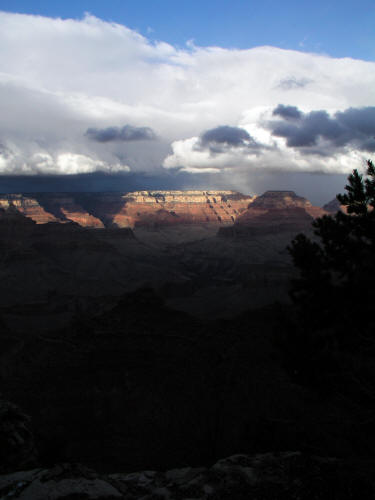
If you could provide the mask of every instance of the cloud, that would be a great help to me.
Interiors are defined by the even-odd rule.
[[[208,130],[202,134],[201,139],[201,143],[203,147],[212,144],[212,143],[223,144],[236,147],[243,146],[253,140],[252,139],[248,132],[243,128],[227,126],[228,125],[223,125],[218,127]]]
[[[204,132],[196,143],[195,148],[200,151],[208,150],[213,155],[222,154],[234,148],[256,148],[259,146],[244,128],[228,126],[229,125],[222,125]]]
[[[130,125],[126,125],[121,128],[117,127],[110,127],[102,129],[92,128],[88,128],[85,134],[88,137],[92,140],[99,142],[123,141],[124,142],[133,141],[148,140],[152,140],[156,139],[156,135],[152,129],[148,127],[134,127]]]
[[[279,105],[272,110],[259,110],[256,118],[253,113],[250,121],[233,130],[244,131],[230,142],[226,140],[221,127],[208,131],[208,137],[213,139],[218,135],[223,145],[213,140],[203,140],[207,131],[200,136],[172,142],[172,153],[164,160],[164,167],[170,169],[174,168],[189,172],[202,173],[209,171],[223,172],[230,178],[244,178],[246,174],[250,177],[268,172],[278,173],[285,172],[348,173],[354,168],[363,168],[366,157],[364,152],[374,151],[375,141],[372,123],[372,113],[368,108],[344,110],[330,115],[325,109],[304,113],[295,106]]]
[[[360,151],[375,152],[375,107],[351,108],[335,113],[331,116],[324,110],[303,113],[295,107],[279,105],[273,112],[273,116],[280,116],[284,121],[271,121],[269,125],[274,136],[285,138],[287,146],[291,148],[305,148],[304,153],[309,153],[308,148],[315,147],[309,152],[327,155],[342,151],[349,147]],[[295,118],[292,124],[290,118]]]
[[[221,174],[227,184],[245,181],[258,171],[279,172],[348,172],[360,163],[371,148],[372,108],[375,104],[375,63],[344,58],[336,59],[323,55],[285,50],[274,47],[256,47],[244,50],[188,45],[184,48],[177,48],[162,41],[153,42],[125,26],[87,15],[82,19],[55,19],[38,16],[0,12],[0,144],[0,175],[76,174],[99,171],[110,173],[124,171],[152,173],[163,165],[168,175],[175,171]]]
[[[287,78],[280,80],[280,81],[277,85],[280,89],[287,90],[297,89],[301,89],[314,82],[314,81],[308,78],[303,78],[289,77],[291,78]]]
[[[178,167],[181,171],[198,173],[217,172],[229,170],[235,164],[243,164],[250,159],[255,160],[259,154],[259,150],[262,146],[253,139],[246,129],[239,127],[232,127],[225,124],[203,132],[200,137],[195,137],[185,140],[177,141],[172,144],[173,154],[166,158],[163,164],[166,169]]]
[[[48,152],[41,149],[37,144],[36,148],[37,152],[27,154],[22,150],[15,150],[0,148],[0,172],[4,175],[37,175],[41,174],[46,175],[73,175],[85,173],[90,173],[98,171],[108,173],[129,172],[130,168],[125,164],[119,161],[116,163],[112,162],[108,163],[94,157],[82,154],[68,153],[63,153],[52,155]]]
[[[272,115],[275,116],[279,116],[287,120],[297,120],[301,118],[302,116],[302,112],[295,106],[289,106],[281,104],[280,104],[273,110]]]

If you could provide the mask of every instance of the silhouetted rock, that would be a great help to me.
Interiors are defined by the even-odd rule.
[[[88,500],[136,500],[140,499],[151,500],[157,498],[211,500],[243,500],[241,499],[276,500],[296,499],[303,500],[347,500],[357,498],[364,500],[373,499],[374,487],[370,470],[364,476],[350,464],[334,459],[310,456],[295,452],[285,452],[278,454],[270,453],[259,455],[235,455],[219,461],[211,467],[187,467],[163,472],[150,470],[131,473],[100,474],[79,465],[60,464],[51,469],[40,469],[16,473],[0,477],[0,495],[21,500],[64,500],[76,498]]]
[[[31,429],[30,418],[15,405],[6,400],[0,399],[0,473],[22,469],[37,465],[37,453],[34,441],[34,437]]]

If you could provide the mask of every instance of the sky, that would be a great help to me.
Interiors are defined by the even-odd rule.
[[[315,1],[203,1],[67,1],[63,2],[0,0],[0,191],[79,190],[173,189],[194,187],[236,189],[249,193],[270,189],[293,189],[317,203],[322,203],[342,190],[346,177],[353,168],[363,168],[367,159],[375,156],[375,4],[371,1]]]

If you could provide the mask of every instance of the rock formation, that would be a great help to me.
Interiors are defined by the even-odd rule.
[[[127,194],[124,198],[124,207],[113,217],[113,223],[120,228],[126,225],[136,226],[194,224],[232,224],[241,212],[246,209],[253,198],[231,191],[140,191]]]
[[[106,227],[122,228],[175,226],[182,225],[210,225],[239,227],[262,224],[268,226],[288,225],[303,226],[310,220],[336,209],[331,202],[325,209],[315,207],[306,199],[296,195],[293,191],[268,191],[261,196],[249,196],[233,191],[210,191],[188,190],[186,191],[140,191],[124,193],[43,193],[31,195],[15,194],[1,195],[0,200],[0,208],[7,209],[12,206],[16,211],[40,224],[51,222],[75,222],[83,227],[98,229]]]
[[[89,213],[80,205],[76,201],[73,195],[59,194],[43,194],[38,196],[45,209],[55,217],[55,221],[68,221],[75,222],[81,226],[95,229],[100,228],[104,228],[103,222]]]
[[[319,207],[314,206],[305,198],[298,196],[292,191],[266,191],[264,194],[256,198],[249,206],[247,211],[241,216],[241,221],[245,221],[249,217],[257,216],[262,211],[288,210],[297,208],[301,208],[307,212],[311,216],[315,218],[322,215],[326,212]]]
[[[307,199],[296,195],[293,191],[266,191],[263,195],[256,197],[249,205],[247,209],[238,216],[232,228],[224,228],[220,232],[221,236],[245,235],[274,232],[287,231],[297,232],[303,230],[309,229],[314,218],[322,216],[327,212],[321,208],[313,206]]]
[[[75,222],[84,227],[93,228],[116,227],[120,228],[140,226],[147,227],[179,225],[214,224],[232,224],[239,214],[243,212],[254,198],[234,191],[203,191],[191,190],[189,191],[141,191],[125,193],[76,193],[72,194],[56,193],[44,193],[32,195],[2,195],[0,199],[0,207],[5,209],[12,206],[20,213],[40,224],[51,222]]]
[[[36,198],[22,195],[23,194],[13,194],[9,195],[2,195],[0,199],[0,205],[3,209],[7,209],[12,206],[17,211],[23,215],[39,224],[44,224],[49,222],[53,222],[57,221],[56,217],[51,213],[45,210],[38,202]]]
[[[317,499],[346,500],[357,498],[368,500],[374,496],[374,482],[370,471],[364,475],[344,461],[328,458],[315,457],[296,452],[284,452],[253,455],[235,455],[219,461],[210,467],[188,467],[161,472],[148,470],[131,473],[100,474],[79,464],[59,464],[50,469],[38,469],[14,473],[0,477],[0,493],[2,497],[24,500],[34,500],[49,499],[58,500],[78,498],[89,500],[105,500],[170,499],[223,500],[242,499],[277,500],[290,499],[311,500]]]

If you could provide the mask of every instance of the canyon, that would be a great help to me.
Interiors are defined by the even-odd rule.
[[[0,194],[0,209],[5,210],[12,209],[39,224],[54,222],[63,223],[74,222],[83,227],[95,229],[112,228],[159,227],[185,225],[209,225],[226,226],[236,224],[242,226],[267,223],[268,219],[276,216],[284,220],[300,218],[318,217],[327,212],[319,207],[315,207],[306,199],[298,196],[292,191],[268,191],[260,196],[252,196],[233,191],[208,191],[189,190],[185,191],[140,191],[124,193],[70,193]]]
[[[114,227],[121,228],[125,227],[188,224],[232,224],[239,214],[247,208],[253,197],[230,191],[191,191],[140,191],[125,193],[69,193],[8,194],[0,196],[0,207],[4,209],[12,207],[18,212],[40,224],[51,222],[58,222],[62,223],[70,221],[78,223],[81,227],[95,228]]]
[[[0,496],[16,498],[102,498],[250,498],[275,498],[281,490],[281,498],[313,498],[308,482],[319,498],[322,492],[334,490],[340,500],[360,488],[363,500],[373,487],[375,441],[366,400],[358,400],[358,386],[345,385],[344,390],[320,397],[314,390],[298,383],[289,356],[302,332],[293,330],[293,311],[288,294],[290,281],[297,275],[287,248],[299,231],[312,235],[311,221],[338,207],[333,204],[320,209],[292,191],[269,191],[254,197],[231,191],[190,191],[141,191],[129,193],[52,193],[0,195],[0,214]],[[356,478],[353,457],[365,459],[368,476]],[[372,351],[366,349],[365,367],[374,367]],[[285,350],[283,338],[294,338]]]
[[[4,256],[0,264],[0,311],[13,327],[28,328],[33,322],[40,328],[48,328],[52,321],[69,322],[78,306],[86,310],[99,310],[115,303],[120,295],[149,285],[163,296],[171,307],[203,317],[229,317],[249,307],[259,307],[277,300],[288,300],[287,288],[294,271],[286,246],[299,231],[310,233],[312,219],[327,212],[291,191],[270,191],[258,196],[250,196],[232,191],[141,191],[129,193],[70,193],[4,194],[0,196],[0,244]]]

